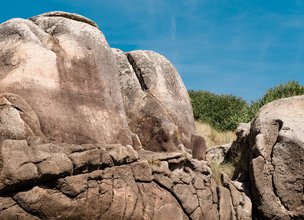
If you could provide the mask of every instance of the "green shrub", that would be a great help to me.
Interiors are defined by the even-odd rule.
[[[282,98],[290,97],[304,94],[304,86],[300,85],[297,81],[289,81],[288,83],[282,84],[268,90],[266,92],[262,98],[258,100],[253,102],[249,105],[242,98],[232,95],[220,95],[214,94],[210,92],[204,91],[189,91],[195,119],[207,123],[214,128],[221,131],[232,131],[236,129],[239,123],[243,122],[247,122],[251,121],[262,106],[272,101]]]
[[[218,95],[205,91],[189,91],[190,96],[193,108],[194,118],[209,124],[216,129],[221,131],[234,130],[238,125],[241,121],[240,115],[248,106],[245,100],[242,99],[233,95]]]

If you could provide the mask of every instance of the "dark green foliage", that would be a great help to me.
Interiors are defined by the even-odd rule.
[[[209,124],[216,129],[224,131],[227,130],[234,130],[241,121],[239,121],[239,115],[244,109],[248,107],[246,101],[241,98],[231,95],[218,95],[205,91],[188,91],[191,99],[195,119],[197,119],[201,121]]]
[[[289,81],[288,83],[279,85],[266,91],[265,95],[260,99],[253,102],[249,105],[242,98],[231,95],[219,95],[215,94],[205,91],[189,91],[195,119],[196,119],[209,124],[213,127],[218,130],[224,131],[229,130],[235,130],[239,123],[243,122],[247,122],[251,121],[262,106],[272,101],[282,98],[290,97],[304,94],[304,86],[300,85],[297,81]]]

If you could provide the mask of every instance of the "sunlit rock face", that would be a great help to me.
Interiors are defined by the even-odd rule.
[[[112,50],[95,23],[79,15],[62,12],[51,12],[28,19],[12,19],[0,25],[0,219],[21,219],[25,220],[54,219],[155,219],[159,220],[176,219],[222,219],[251,219],[251,202],[246,188],[241,183],[230,180],[228,176],[222,174],[222,186],[215,182],[208,164],[205,160],[205,140],[195,134],[192,110],[187,92],[178,73],[171,63],[161,55],[151,51],[134,51],[127,53],[117,50]],[[192,156],[189,152],[191,148],[196,154]]]
[[[303,196],[303,186],[304,182],[303,169],[304,163],[303,159],[304,151],[304,96],[299,96],[275,101],[265,106],[261,109],[252,123],[250,132],[251,154],[251,160],[250,165],[251,175],[252,191],[255,201],[260,212],[265,218],[290,219],[300,219],[304,218]]]
[[[133,51],[126,53],[114,48],[113,51],[116,56],[119,73],[120,82],[123,98],[125,108],[131,130],[138,135],[145,149],[157,151],[176,151],[178,145],[182,144],[191,149],[191,137],[195,132],[193,113],[189,97],[186,89],[178,73],[172,64],[163,56],[152,51]]]
[[[241,175],[250,181],[251,187],[252,202],[258,212],[254,214],[262,219],[304,219],[303,196],[303,188],[304,180],[303,169],[304,163],[303,159],[304,153],[304,96],[297,96],[295,97],[287,98],[274,101],[262,107],[253,121],[249,124],[242,124],[237,130],[238,137],[236,142],[232,144],[227,156],[236,154],[241,151],[247,162],[245,172]]]
[[[13,19],[0,25],[0,93],[14,93],[20,96],[29,103],[38,116],[43,134],[52,141],[71,143],[112,143],[131,144],[130,130],[128,126],[122,102],[122,98],[118,81],[118,74],[115,59],[108,44],[103,35],[93,22],[81,16],[60,12],[53,12],[34,17],[29,20]]]

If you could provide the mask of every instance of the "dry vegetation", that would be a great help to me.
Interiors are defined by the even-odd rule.
[[[234,132],[230,131],[222,132],[217,130],[213,128],[209,125],[208,124],[197,121],[195,122],[197,133],[205,138],[208,147],[211,147],[225,144],[230,143],[236,140],[236,136]],[[212,175],[215,181],[219,184],[221,184],[221,173],[226,173],[231,179],[236,169],[236,163],[231,162],[223,163],[218,163],[215,161],[210,164],[210,166],[212,170]]]
[[[232,179],[236,169],[236,164],[231,162],[223,163],[212,162],[210,165],[210,167],[212,171],[212,175],[213,179],[218,183],[216,184],[221,184],[221,174],[223,173],[227,174],[230,179]]]
[[[205,138],[207,146],[209,147],[216,146],[224,144],[230,143],[236,139],[236,136],[234,132],[229,131],[225,132],[221,132],[216,130],[209,125],[208,124],[196,121],[195,123],[196,127],[197,133]]]

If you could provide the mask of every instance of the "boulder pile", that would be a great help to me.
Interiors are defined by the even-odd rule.
[[[132,51],[126,53],[118,49],[110,48],[103,34],[94,22],[80,15],[63,12],[50,12],[27,19],[12,19],[0,25],[0,219],[151,219],[248,220],[256,216],[267,219],[301,219],[303,215],[303,135],[304,97],[299,97],[277,101],[263,108],[246,132],[239,136],[238,142],[228,152],[242,147],[250,159],[248,179],[236,181],[222,173],[220,184],[214,180],[210,166],[206,160],[206,145],[204,139],[196,134],[191,104],[187,91],[176,69],[164,56],[151,51]]]

